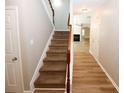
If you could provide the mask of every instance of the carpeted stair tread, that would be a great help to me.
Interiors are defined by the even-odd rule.
[[[57,39],[54,38],[50,41],[55,41],[53,40],[58,41],[68,41],[68,39],[67,38]]]
[[[63,47],[59,46],[60,47],[52,46],[50,44],[49,49],[59,50],[57,49],[62,50],[60,49],[64,50],[63,49],[67,50],[67,46],[61,46]]]
[[[60,44],[51,43],[51,46],[54,47],[67,47],[67,44],[62,44],[64,43]]]
[[[34,84],[35,84],[35,88],[65,88],[65,82],[66,76],[66,72],[65,71],[63,72],[44,72],[40,73],[40,75],[37,80],[36,80]]]
[[[54,35],[58,35],[59,36],[60,35],[65,36],[70,34],[68,33],[56,33],[55,31]]]
[[[54,36],[53,34],[53,39],[57,38],[56,39],[58,38],[59,39],[68,39],[68,34],[66,33],[61,32],[63,33],[57,33],[55,32]]]
[[[69,34],[69,31],[55,31],[54,34]]]
[[[50,62],[46,62],[45,64],[44,62],[44,66],[40,69],[40,72],[45,71],[66,71],[66,65],[67,67],[66,62],[53,62],[55,63]]]
[[[47,56],[51,56],[49,57],[53,56],[60,57],[60,56],[65,57],[67,56],[66,52],[47,52]]]
[[[53,44],[58,45],[62,45],[63,47],[63,45],[67,46],[67,42],[63,42],[59,43],[61,42],[57,42],[53,41],[55,42],[51,42],[51,46]]]
[[[58,34],[69,34],[69,31],[56,31],[53,33]]]
[[[67,39],[69,37],[67,36],[53,36],[53,39]]]
[[[64,37],[63,40],[64,38],[67,39],[68,38],[68,34],[63,35],[61,34],[54,34],[53,37]]]
[[[66,62],[66,57],[60,56],[61,57],[52,56],[48,56],[50,57],[46,57],[44,60],[44,62],[49,62],[47,61],[52,62],[57,62],[61,61],[62,62]]]
[[[35,92],[33,93],[65,93],[65,90],[35,90]]]
[[[49,53],[62,53],[60,54],[65,53],[67,52],[67,49],[58,49],[54,48],[56,49],[48,49],[50,50],[46,52]]]
[[[67,49],[67,46],[58,46],[60,47],[51,45],[50,44],[49,49],[57,49],[55,50],[62,49]]]
[[[67,39],[53,39],[50,41],[58,41],[63,42],[61,41],[66,42],[69,40]]]
[[[60,40],[54,39],[56,40],[52,40],[51,43],[56,44],[67,44],[68,43],[67,40]]]
[[[48,57],[53,57],[53,56],[57,58],[62,57],[62,58],[66,58],[67,54],[65,52],[63,53],[54,53],[56,52],[50,53],[48,51],[47,56]]]

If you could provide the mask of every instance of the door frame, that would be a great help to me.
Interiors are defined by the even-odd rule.
[[[16,21],[17,25],[16,23],[17,29],[17,40],[18,44],[17,42],[18,48],[17,46],[18,50],[18,56],[19,66],[20,68],[18,73],[19,77],[19,81],[17,83],[19,91],[18,89],[18,91],[19,93],[23,93],[24,91],[24,87],[23,76],[22,63],[21,50],[21,44],[20,37],[19,24],[19,17],[18,12],[19,14],[18,9],[18,7],[16,6],[9,6],[11,5],[7,6],[6,5],[5,10],[15,10],[16,12],[16,18],[17,16],[16,20],[17,19]]]

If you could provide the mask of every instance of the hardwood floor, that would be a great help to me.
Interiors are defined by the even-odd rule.
[[[95,60],[89,52],[89,40],[83,40],[82,42],[78,43],[74,43],[74,63],[73,74],[72,93],[118,93],[117,91],[112,84],[105,74],[100,67],[96,62]]]

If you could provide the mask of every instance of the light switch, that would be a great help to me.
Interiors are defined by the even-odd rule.
[[[34,40],[30,40],[30,45],[33,45],[34,44]]]

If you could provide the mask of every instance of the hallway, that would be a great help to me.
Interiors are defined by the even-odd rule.
[[[84,40],[80,42],[74,42],[74,58],[73,75],[73,80],[72,85],[73,83],[72,88],[73,86],[72,90],[72,93],[118,93],[110,81],[100,67],[96,62],[94,58],[93,58],[89,52],[89,40]]]
[[[119,18],[118,14],[119,4],[118,0],[22,0],[6,0],[5,7],[5,42],[5,50],[4,54],[5,58],[5,87],[5,93],[118,93],[119,89],[119,26]],[[79,42],[72,42],[75,41],[81,41]],[[90,37],[90,43],[88,42]],[[97,64],[96,59],[98,62]],[[74,43],[74,49],[73,45]]]

